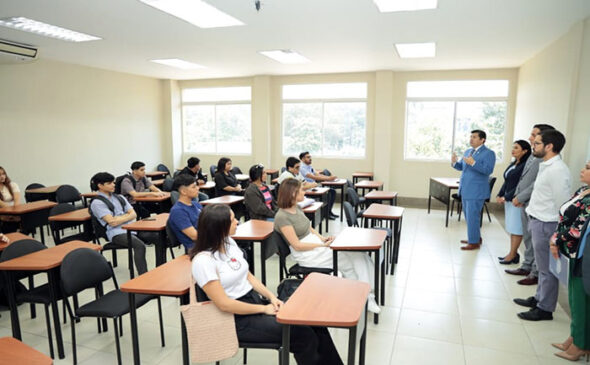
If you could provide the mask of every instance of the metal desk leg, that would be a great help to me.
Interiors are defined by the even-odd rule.
[[[337,250],[333,250],[333,274],[334,276],[338,276],[338,252]]]
[[[190,364],[189,355],[188,340],[186,328],[186,325],[182,316],[182,314],[180,314],[181,320],[181,326],[182,348],[183,362],[182,360],[183,365],[188,365]],[[180,305],[184,305],[188,304],[189,301],[188,294],[187,294],[180,297]]]
[[[282,333],[282,349],[281,358],[282,356],[281,364],[284,365],[289,365],[290,342],[290,325],[281,325],[283,326]]]
[[[341,199],[340,216],[340,221],[343,222],[343,211],[344,193],[344,186],[346,185],[341,185]]]
[[[380,289],[381,297],[379,302],[381,306],[385,305],[385,278],[387,270],[386,263],[387,265],[387,260],[388,258],[386,252],[384,251],[383,263],[381,264],[380,265],[380,273],[381,279],[380,283],[381,285]]]
[[[63,339],[61,330],[61,326],[59,316],[59,309],[57,303],[57,292],[59,285],[56,273],[56,269],[52,269],[47,272],[48,276],[48,283],[50,291],[50,298],[54,321],[54,323],[58,353],[59,358],[61,359],[65,358],[64,349]]]
[[[381,305],[380,296],[380,291],[379,293],[380,286],[379,282],[380,264],[380,250],[375,250],[375,264],[374,271],[375,269],[374,276],[374,290],[375,300],[379,306],[380,303]],[[379,320],[379,315],[376,313],[373,314],[374,322],[376,324],[378,324]]]
[[[451,195],[451,191],[452,190],[448,189],[447,197],[446,210],[446,220],[445,227],[448,227],[449,215],[449,208]]]
[[[130,279],[134,279],[134,263],[133,258],[132,241],[131,230],[127,230],[128,251],[128,260],[130,275]]]
[[[7,288],[7,293],[10,311],[11,318],[12,336],[22,342],[22,338],[18,313],[18,308],[16,304],[15,291],[15,287],[13,277],[13,273],[10,271],[4,271],[5,280]]]
[[[431,196],[429,191],[428,206],[428,214],[430,214],[431,207],[431,203],[432,195]]]
[[[366,336],[367,316],[367,304],[365,304],[364,315],[364,319],[363,333],[361,337],[360,343],[359,356],[359,365],[363,365],[365,364],[366,342]]]
[[[155,248],[156,254],[156,267],[166,263],[166,251],[165,234],[165,230],[160,230],[158,233],[159,238]]]
[[[260,258],[261,276],[261,280],[264,285],[266,285],[266,273],[264,249],[265,249],[265,242],[267,241],[260,241]],[[254,248],[253,247],[252,252],[254,252]]]
[[[134,365],[140,365],[141,363],[140,358],[139,345],[138,332],[137,319],[135,299],[135,293],[129,293],[130,315],[131,332],[132,342],[133,355]]]
[[[354,326],[349,328],[349,332],[348,353],[348,359],[347,363],[350,365],[354,365],[355,364],[356,352],[356,339],[357,325]]]

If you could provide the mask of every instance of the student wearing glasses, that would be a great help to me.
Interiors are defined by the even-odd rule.
[[[304,190],[314,188],[318,186],[318,184],[314,182],[307,182],[303,176],[300,172],[301,162],[298,158],[294,157],[289,157],[286,161],[286,170],[281,174],[277,180],[278,184],[282,184],[285,179],[293,178],[298,180],[298,181],[302,182]]]
[[[273,197],[270,188],[263,182],[266,181],[267,175],[262,164],[258,164],[251,167],[249,171],[249,174],[251,182],[244,192],[245,204],[251,219],[255,219],[273,221],[276,212],[278,208],[276,202]]]
[[[316,172],[312,165],[312,158],[309,152],[304,152],[300,153],[299,157],[302,163],[301,168],[301,174],[307,182],[312,182],[333,181],[338,178],[335,176],[328,176],[321,172]],[[332,213],[332,209],[335,201],[336,193],[335,189],[330,188],[328,192],[328,206],[329,218],[333,220],[339,217],[337,214]]]

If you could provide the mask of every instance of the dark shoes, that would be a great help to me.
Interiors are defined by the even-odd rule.
[[[464,246],[461,247],[461,250],[465,250],[467,251],[472,250],[476,250],[480,249],[481,245],[481,243],[476,243],[478,244],[468,244]]]
[[[511,260],[505,260],[503,257],[499,262],[500,264],[505,265],[514,264],[518,264],[520,260],[520,255],[517,253],[515,257]]]
[[[523,306],[532,308],[536,308],[536,306],[538,302],[534,296],[532,296],[530,297],[525,299],[515,298],[513,301],[517,304]]]
[[[537,307],[534,308],[527,312],[522,312],[517,314],[519,318],[523,319],[524,320],[535,321],[548,320],[552,320],[553,318],[552,312],[545,311]]]
[[[469,244],[468,240],[460,240],[460,243],[463,244]],[[480,236],[480,239],[478,243],[478,244],[482,244],[482,239]]]
[[[517,268],[519,269],[505,269],[505,272],[512,275],[523,276],[528,276],[530,273],[531,272],[521,268]]]
[[[526,278],[522,279],[517,281],[518,284],[523,285],[537,285],[538,283],[538,278],[529,274]]]
[[[329,215],[329,219],[332,220],[336,220],[334,219],[339,218],[339,215],[334,214],[330,212]]]

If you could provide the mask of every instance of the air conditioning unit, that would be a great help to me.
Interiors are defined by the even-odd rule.
[[[37,58],[38,51],[36,47],[32,46],[8,41],[0,39],[0,64],[10,64],[30,62]]]

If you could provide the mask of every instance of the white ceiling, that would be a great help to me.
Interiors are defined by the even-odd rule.
[[[160,78],[191,79],[261,75],[307,74],[380,70],[431,70],[517,67],[564,33],[574,24],[590,15],[590,0],[439,0],[438,9],[404,13],[380,13],[371,0],[263,0],[261,12],[256,12],[253,0],[208,0],[211,4],[244,22],[245,26],[225,28],[202,29],[134,0],[0,0],[0,17],[21,16],[101,37],[100,41],[72,43],[0,27],[0,38],[39,46],[41,58]],[[410,43],[436,41],[438,55],[432,59],[400,59],[394,49],[394,43]],[[257,50],[294,49],[309,59],[311,63],[300,65],[283,65],[259,55]],[[206,69],[183,71],[147,61],[160,58],[178,58],[204,65]]]

